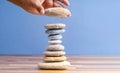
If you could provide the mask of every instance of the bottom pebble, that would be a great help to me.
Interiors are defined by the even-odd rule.
[[[38,67],[41,69],[43,69],[52,70],[50,69],[55,70],[63,70],[68,69],[71,64],[69,63],[71,62],[65,61],[61,62],[42,62],[38,64]]]

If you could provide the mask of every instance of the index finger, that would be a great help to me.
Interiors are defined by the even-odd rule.
[[[68,6],[70,5],[70,4],[68,0],[57,0],[63,3]]]

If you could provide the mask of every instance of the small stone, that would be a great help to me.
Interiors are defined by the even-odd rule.
[[[45,15],[50,16],[56,17],[65,18],[71,16],[71,13],[68,9],[60,7],[55,7],[51,8],[45,9]]]
[[[45,57],[42,59],[46,62],[61,62],[67,60],[67,57],[65,56],[62,56],[58,57]]]
[[[63,42],[60,40],[50,40],[47,42],[51,45],[61,44]]]
[[[50,69],[54,70],[58,69],[59,70],[64,70],[70,68],[68,67],[72,65],[67,61],[62,61],[64,62],[42,62],[38,64],[38,67],[41,69],[45,69],[50,70]]]
[[[43,26],[47,29],[61,29],[65,28],[66,25],[61,23],[57,23],[55,24],[47,24]]]
[[[62,45],[48,45],[46,48],[46,50],[51,51],[60,51],[64,50],[64,46]],[[50,43],[56,43],[56,41],[54,42],[55,41],[50,41]],[[58,43],[58,42],[57,41],[57,43]]]
[[[62,35],[56,34],[58,35],[50,35],[48,36],[49,40],[61,40],[62,39]]]
[[[44,55],[50,57],[55,57],[64,56],[66,53],[63,51],[48,51],[44,52]]]
[[[65,29],[50,29],[46,30],[46,33],[50,35],[59,34],[61,34],[65,32]]]

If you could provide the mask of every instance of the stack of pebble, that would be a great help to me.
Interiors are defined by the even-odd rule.
[[[64,48],[64,46],[60,44],[63,42],[61,41],[62,37],[62,33],[66,32],[65,31],[65,24],[48,24],[46,25],[45,26],[46,30],[47,28],[46,32],[48,35],[49,40],[48,42],[49,44],[46,48],[46,52],[44,52],[44,55],[43,62],[39,63],[38,65],[40,69],[62,69],[60,70],[65,69],[69,69],[67,68],[71,65],[70,64],[67,60],[66,62],[67,58],[65,55]],[[60,7],[53,7],[55,8],[51,8],[45,9],[45,15],[48,16],[63,18],[65,18],[71,16],[71,13],[68,9]]]
[[[67,68],[71,65],[70,64],[67,60],[66,62],[67,58],[66,55],[65,57],[66,52],[64,52],[64,46],[60,44],[63,42],[61,41],[62,37],[62,33],[66,32],[65,31],[64,27],[65,29],[65,24],[46,24],[45,27],[47,29],[46,32],[48,35],[48,40],[49,38],[48,42],[49,44],[46,48],[46,52],[45,50],[44,55],[43,62],[41,63],[39,63],[39,68],[42,69],[69,69]]]

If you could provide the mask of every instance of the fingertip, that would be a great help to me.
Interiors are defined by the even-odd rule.
[[[70,3],[68,3],[67,6],[70,6]]]
[[[59,1],[63,3],[67,6],[71,5],[70,4],[68,0],[61,0]]]
[[[40,15],[44,15],[45,11],[43,6],[41,6],[40,5],[39,10]]]
[[[45,11],[43,10],[41,10],[40,13],[40,15],[44,15]]]
[[[69,17],[73,15],[69,14],[67,16]]]
[[[69,1],[67,1],[65,2],[67,6],[71,6],[70,5]]]

